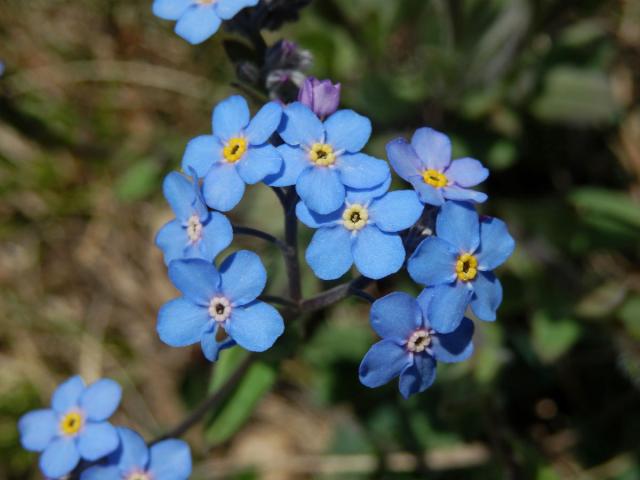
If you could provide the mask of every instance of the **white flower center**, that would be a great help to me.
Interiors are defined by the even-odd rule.
[[[231,313],[232,309],[231,305],[228,299],[224,297],[215,297],[210,301],[209,311],[209,315],[217,322],[222,322],[226,321],[229,317]]]
[[[415,353],[420,353],[424,351],[431,346],[432,340],[432,335],[434,332],[430,330],[421,329],[416,331],[412,333],[407,342],[407,348],[410,352]]]
[[[198,216],[194,214],[189,219],[187,225],[187,234],[190,242],[194,243],[200,240],[202,236],[202,231],[203,227]]]
[[[127,474],[124,478],[124,480],[153,480],[153,479],[150,473],[139,470],[134,470]]]

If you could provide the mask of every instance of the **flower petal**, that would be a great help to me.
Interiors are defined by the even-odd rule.
[[[440,334],[432,336],[432,343],[431,348],[433,352],[435,359],[440,362],[449,363],[461,362],[469,358],[473,352],[473,345],[472,341],[474,330],[474,325],[472,321],[464,317],[461,323],[456,330],[447,334]]]
[[[23,448],[29,451],[40,452],[44,450],[51,441],[58,433],[58,418],[54,411],[50,409],[39,409],[27,413],[21,417],[18,423],[18,428],[20,435],[20,440]]]
[[[472,205],[467,203],[453,202],[446,202],[441,208],[436,221],[436,233],[438,237],[448,242],[461,251],[459,252],[471,253],[475,252],[480,242],[479,219],[478,215]]]
[[[185,222],[195,213],[194,204],[195,199],[193,183],[189,181],[186,177],[177,172],[171,172],[165,178],[163,182],[163,193],[175,214],[177,219]]]
[[[168,273],[169,277],[176,288],[184,295],[184,298],[197,305],[208,307],[211,299],[218,290],[220,283],[220,275],[217,269],[209,262],[199,259],[187,259],[172,262],[169,266]]]
[[[444,197],[448,200],[461,201],[479,203],[484,203],[488,197],[485,193],[477,191],[456,186],[447,186],[442,188],[442,193]]]
[[[88,468],[82,472],[80,476],[80,480],[121,480],[122,474],[120,470],[117,466],[113,465],[95,465]]]
[[[256,299],[262,292],[266,286],[267,274],[262,262],[259,256],[253,252],[246,250],[242,250],[234,253],[226,258],[220,267],[221,283],[221,290],[224,294],[231,302],[233,306],[244,305]]]
[[[310,209],[321,214],[328,214],[335,211],[343,205],[345,197],[345,188],[340,179],[339,175],[335,170],[324,167],[315,167],[303,171],[297,181],[296,189],[301,198]]]
[[[433,129],[424,127],[416,130],[412,138],[411,143],[417,155],[423,161],[423,165],[428,168],[440,171],[444,170],[451,163],[451,143],[448,136]]]
[[[186,172],[190,172],[192,168],[196,173],[198,177],[205,177],[212,165],[222,162],[222,151],[224,146],[216,136],[210,135],[203,135],[194,138],[188,142],[182,160],[182,169]]]
[[[324,280],[331,280],[339,278],[347,272],[353,264],[351,232],[341,226],[335,227],[319,228],[314,235],[306,251],[305,257],[307,262],[317,277]]]
[[[422,179],[422,177],[413,177],[409,180],[412,185],[418,194],[421,202],[425,204],[436,206],[441,206],[444,202],[443,189],[439,189],[425,183]]]
[[[515,248],[515,242],[509,233],[506,225],[503,221],[496,218],[488,217],[483,217],[480,223],[480,246],[476,253],[478,261],[478,268],[485,271],[495,269],[506,261],[511,255]]]
[[[323,227],[335,226],[342,222],[342,215],[344,208],[342,207],[331,213],[323,215],[312,211],[301,200],[296,206],[296,213],[299,220],[308,227],[316,229]]]
[[[201,347],[204,355],[209,361],[214,362],[218,360],[220,352],[236,345],[235,341],[229,337],[219,342],[217,338],[218,328],[217,324],[212,330],[203,332],[201,339]]]
[[[182,347],[191,345],[200,341],[202,331],[209,320],[208,310],[205,307],[197,306],[183,298],[178,298],[164,304],[160,310],[158,316],[157,330],[161,340],[168,345],[175,347]]]
[[[460,281],[455,283],[443,284],[434,287],[431,303],[429,304],[427,317],[430,325],[436,332],[443,334],[452,332],[457,329],[464,317],[464,314],[473,296],[473,291]]]
[[[243,181],[249,184],[254,184],[264,180],[266,176],[277,174],[280,172],[283,160],[277,149],[273,145],[267,144],[257,146],[251,146],[248,150],[243,158],[237,163],[238,172]]]
[[[279,127],[278,131],[284,142],[292,146],[302,145],[303,146],[310,146],[314,143],[320,143],[324,142],[325,133],[323,125],[319,118],[307,107],[299,102],[294,102],[286,107],[283,115],[282,122]]]
[[[191,474],[192,467],[191,454],[190,449],[187,443],[181,440],[173,439],[167,439],[153,445],[150,449],[150,453],[149,472],[154,480],[183,480],[188,479]]]
[[[379,185],[369,188],[360,189],[350,188],[347,189],[347,199],[351,197],[357,197],[361,196],[368,199],[374,199],[382,196],[387,193],[391,184],[392,180],[391,172],[387,177],[384,182]]]
[[[57,387],[52,397],[52,407],[54,411],[60,414],[65,414],[70,408],[77,407],[81,395],[84,390],[85,386],[84,382],[80,376],[74,376]]]
[[[339,110],[333,114],[325,121],[324,125],[326,132],[326,142],[331,145],[336,150],[344,150],[352,153],[359,152],[367,143],[371,135],[372,127],[369,119],[351,110]]]
[[[221,19],[228,20],[232,18],[241,10],[247,7],[254,6],[258,3],[259,0],[220,0],[215,4],[217,12]]]
[[[359,369],[359,377],[362,384],[370,388],[380,387],[399,375],[411,363],[411,356],[404,347],[393,340],[389,339],[385,339],[373,345],[366,354],[361,363]]]
[[[172,260],[184,258],[185,247],[187,246],[187,235],[186,231],[179,220],[173,220],[164,225],[160,230],[156,236],[155,243],[161,250],[163,252],[165,264],[168,265]]]
[[[489,170],[484,167],[480,161],[466,157],[465,158],[454,160],[446,171],[446,175],[449,180],[462,187],[472,187],[479,184],[488,178],[489,174]]]
[[[221,252],[230,245],[233,239],[233,232],[231,224],[227,217],[217,212],[211,212],[209,220],[203,228],[202,237],[198,245],[201,258],[209,262],[213,261],[217,256]]]
[[[356,236],[353,247],[353,256],[355,265],[361,274],[372,279],[379,279],[397,272],[402,266],[404,262],[406,253],[401,239],[398,234],[383,232],[376,227],[372,226],[366,226]]]
[[[147,467],[149,460],[149,449],[141,435],[131,429],[123,427],[116,428],[120,441],[120,446],[118,450],[118,465],[121,471],[125,472],[135,469],[143,469]]]
[[[209,171],[205,178],[203,186],[204,197],[207,205],[213,209],[225,212],[232,210],[241,200],[244,194],[245,188],[245,183],[237,172],[235,164],[221,163],[213,166]]]
[[[155,0],[152,7],[153,14],[160,18],[168,20],[178,20],[192,4],[193,0]]]
[[[261,108],[250,122],[245,132],[247,139],[251,145],[261,145],[267,142],[277,129],[282,119],[282,108],[280,104],[276,102],[269,102]],[[237,2],[237,0],[230,0],[233,2]]]
[[[356,189],[367,189],[376,187],[385,182],[390,173],[388,164],[383,160],[378,159],[362,153],[357,153],[353,154],[344,154],[339,157],[336,164],[339,171],[342,182],[347,186]]]
[[[117,431],[110,423],[106,422],[95,423],[89,422],[84,425],[84,427],[77,439],[77,446],[81,457],[86,460],[91,461],[97,460],[113,452],[118,448],[120,441]]]
[[[122,390],[118,383],[110,379],[105,378],[97,381],[86,388],[80,398],[80,406],[87,416],[90,421],[103,421],[110,417],[116,410],[121,400]]]
[[[230,337],[242,347],[249,351],[258,352],[262,352],[270,348],[281,335],[284,331],[284,322],[279,312],[273,307],[266,303],[258,301],[242,307],[234,308],[230,317],[227,330]]]
[[[222,142],[226,142],[230,139],[239,136],[249,124],[250,118],[250,113],[248,105],[245,99],[239,95],[233,95],[218,103],[213,112],[212,121],[213,133],[220,138]]]
[[[455,248],[449,243],[439,238],[431,236],[422,241],[418,246],[408,261],[407,269],[412,279],[416,282],[426,286],[436,285],[453,282],[456,278],[455,268],[458,255]]]
[[[426,353],[414,355],[414,362],[401,373],[399,383],[399,389],[404,398],[408,398],[413,394],[423,392],[433,384],[436,376],[436,362],[434,358]]]
[[[500,281],[492,273],[480,271],[473,283],[474,296],[471,302],[471,307],[474,313],[480,320],[487,321],[496,321],[496,312],[502,302],[503,292]]]
[[[211,6],[200,5],[196,4],[188,8],[180,18],[176,24],[175,31],[178,35],[194,45],[201,43],[213,35],[218,29],[221,23],[221,19],[216,14],[214,10]]]
[[[39,464],[42,471],[48,478],[60,478],[72,471],[76,467],[80,460],[80,456],[77,448],[74,439],[70,438],[58,438],[48,445],[41,456]]]
[[[293,147],[286,144],[276,147],[283,160],[280,170],[276,173],[265,178],[264,182],[268,185],[281,187],[295,185],[299,177],[304,170],[312,167],[308,157],[308,153],[299,147]]]
[[[395,338],[404,341],[411,335],[413,331],[420,327],[422,322],[422,313],[415,298],[405,293],[399,292],[394,292],[383,297],[375,301],[371,307],[370,316],[370,323],[375,332],[382,338]]]
[[[369,209],[370,217],[377,227],[386,232],[397,232],[409,228],[416,223],[422,214],[424,207],[413,190],[401,190],[391,192],[377,200],[373,201]]]
[[[387,156],[392,167],[398,175],[406,181],[415,176],[420,176],[424,168],[421,163],[421,159],[417,155],[411,144],[401,137],[388,143],[386,147]]]

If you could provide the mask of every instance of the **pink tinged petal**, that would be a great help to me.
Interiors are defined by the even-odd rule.
[[[456,278],[456,273],[455,268],[458,256],[458,252],[451,244],[437,237],[428,237],[420,243],[412,255],[409,260],[407,269],[412,279],[416,282],[422,285],[429,286],[453,282]]]
[[[280,314],[275,308],[268,304],[263,302],[254,302],[248,305],[234,309],[229,320],[227,331],[230,337],[242,347],[249,351],[258,352],[262,352],[270,348],[281,335],[284,331],[284,322]]]
[[[241,250],[227,257],[220,267],[221,283],[221,291],[231,302],[233,306],[246,304],[256,299],[262,292],[266,286],[267,274],[262,262],[259,256],[253,252],[245,250]]]
[[[414,133],[411,143],[417,155],[423,161],[423,165],[428,168],[442,171],[451,163],[451,143],[448,136],[430,128],[420,128]]]
[[[387,156],[393,168],[398,175],[406,181],[413,177],[420,176],[425,168],[422,165],[422,161],[417,155],[412,145],[402,138],[399,138],[388,143],[386,147]]]
[[[478,261],[478,269],[484,271],[492,270],[503,264],[512,254],[515,248],[515,241],[508,231],[507,225],[501,220],[491,217],[483,217],[480,223],[480,246],[476,253]]]
[[[424,208],[417,195],[413,190],[400,190],[391,192],[376,200],[375,199],[369,208],[370,220],[374,222],[377,227],[386,232],[398,232],[409,228],[416,223],[421,216]]]
[[[489,170],[484,167],[479,161],[471,158],[461,158],[463,159],[454,160],[446,171],[445,174],[449,180],[462,187],[472,187],[477,185],[486,180],[489,175]]]
[[[236,165],[225,163],[220,163],[212,167],[205,178],[203,186],[203,191],[205,200],[208,206],[216,210],[227,212],[236,207],[243,197],[245,190],[245,183],[238,173]]]
[[[193,5],[185,11],[176,24],[175,29],[176,34],[183,38],[193,45],[201,43],[211,37],[218,29],[221,23],[221,19],[216,14],[212,6],[200,5]]]
[[[422,320],[422,313],[416,299],[405,293],[399,292],[395,292],[375,301],[371,307],[370,318],[371,326],[378,335],[383,338],[395,338],[403,341],[410,337],[413,332],[421,326]]]
[[[190,172],[191,168],[195,171],[198,177],[204,177],[212,166],[222,161],[222,151],[224,146],[216,136],[210,135],[202,135],[190,140],[186,147],[182,161],[182,169],[186,172]]]
[[[400,376],[399,387],[400,391],[404,398],[408,398],[413,394],[422,392],[429,388],[435,380],[436,376],[436,362],[434,358],[427,354],[422,354],[414,355],[414,362],[402,372]]]
[[[383,232],[377,228],[372,226],[367,226],[358,233],[354,241],[353,248],[353,256],[356,267],[360,273],[366,277],[373,279],[380,279],[399,271],[404,262],[406,253],[401,239],[398,234]]]
[[[277,174],[281,169],[283,160],[280,154],[276,148],[268,143],[261,146],[254,146],[250,147],[244,156],[237,164],[237,170],[242,180],[248,184],[254,184],[262,181],[269,175]]]
[[[310,109],[299,102],[294,102],[286,107],[284,111],[283,119],[278,131],[283,140],[288,144],[292,146],[302,145],[305,146],[310,146],[315,143],[324,141],[325,133],[323,125],[319,119]]]
[[[122,390],[118,383],[110,379],[102,379],[87,387],[82,394],[80,398],[80,407],[90,421],[103,421],[110,417],[116,410],[121,400]]]
[[[153,14],[160,18],[168,20],[178,20],[193,3],[193,0],[155,0],[152,7]]]
[[[387,383],[391,380],[396,377],[411,364],[411,356],[406,349],[395,340],[389,339],[385,339],[373,345],[363,359],[359,368],[359,377],[362,384],[370,388],[377,388]]]
[[[53,395],[52,400],[52,404],[53,410],[60,414],[64,414],[72,408],[78,406],[80,396],[84,390],[85,386],[84,382],[80,376],[74,376],[58,386]]]
[[[333,169],[322,167],[317,167],[304,170],[298,179],[296,189],[301,198],[310,209],[321,214],[328,214],[338,209],[343,205],[346,193],[344,185],[343,185],[337,172]]]
[[[201,336],[203,329],[210,320],[207,308],[203,307],[197,306],[183,298],[179,298],[166,303],[160,310],[158,316],[157,331],[161,340],[166,344],[173,347],[182,347],[192,345],[200,341]]]
[[[251,145],[261,145],[267,142],[274,133],[281,122],[282,116],[282,106],[276,102],[269,102],[261,108],[251,121],[245,132],[247,139]]]
[[[460,253],[473,253],[478,248],[480,241],[480,235],[479,218],[473,206],[467,203],[453,202],[446,202],[441,208],[436,221],[436,232],[438,237],[450,243],[459,250]]]
[[[88,422],[84,426],[77,439],[77,446],[81,457],[86,460],[91,461],[97,460],[113,452],[118,448],[120,441],[116,429],[110,423],[104,422],[97,423]]]
[[[219,289],[220,283],[220,275],[217,269],[209,262],[199,259],[189,259],[171,262],[168,272],[169,277],[174,285],[191,303],[208,308],[210,300]]]
[[[308,153],[299,147],[293,147],[286,144],[276,147],[283,160],[280,170],[276,173],[265,178],[264,182],[268,185],[281,187],[295,185],[302,172],[306,169],[311,169],[312,165],[308,157]]]
[[[340,173],[340,177],[344,185],[356,189],[365,189],[377,187],[387,179],[390,173],[387,162],[362,153],[340,155],[336,163],[337,169]]]
[[[487,321],[496,321],[496,313],[502,301],[503,295],[503,290],[500,282],[491,272],[479,272],[477,277],[473,282],[473,290],[474,294],[471,303],[471,308],[473,312],[480,320]]]
[[[212,124],[214,135],[218,136],[223,142],[227,141],[242,134],[245,128],[249,125],[250,117],[250,113],[248,105],[245,99],[239,95],[233,95],[220,102],[214,109],[212,119]]]
[[[353,264],[351,232],[341,226],[334,226],[336,227],[321,228],[315,233],[309,246],[306,251],[305,257],[307,262],[317,277],[323,280],[333,280],[339,278],[347,272]]]
[[[344,150],[351,153],[359,152],[367,143],[371,135],[372,127],[369,119],[351,110],[340,110],[331,115],[324,123],[326,134],[326,142],[332,146],[334,150]]]
[[[488,197],[485,193],[469,189],[456,186],[449,186],[442,188],[443,197],[447,199],[447,200],[462,201],[478,203],[484,203]]]
[[[44,450],[58,433],[58,417],[52,409],[41,409],[29,412],[21,417],[18,423],[18,428],[20,435],[20,440],[23,448],[29,451],[40,452]]]
[[[80,459],[80,455],[74,439],[70,438],[58,438],[48,445],[41,456],[39,464],[42,471],[48,478],[60,478],[71,472],[77,465]]]

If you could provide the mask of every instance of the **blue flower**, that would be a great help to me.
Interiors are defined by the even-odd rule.
[[[247,7],[255,6],[259,0],[155,0],[152,7],[154,15],[163,19],[177,21],[174,32],[192,44],[198,44],[204,41],[216,33],[222,21],[231,19],[241,10]]]
[[[120,447],[102,464],[93,466],[84,471],[81,476],[80,480],[187,480],[192,470],[191,452],[187,443],[181,440],[173,439],[163,440],[148,447],[142,437],[134,431],[127,428],[118,427],[117,431],[120,439]]]
[[[450,363],[464,361],[472,355],[473,351],[472,341],[474,326],[471,320],[464,318],[455,330],[450,333],[439,332],[428,313],[435,294],[433,288],[426,288],[419,296],[417,300],[407,294],[398,292],[392,293],[374,302],[371,309],[370,320],[372,328],[383,339],[372,346],[363,359],[359,370],[360,382],[371,388],[382,386],[399,375],[399,388],[402,395],[406,398],[415,393],[422,392],[432,385],[435,379],[437,362]]]
[[[298,203],[296,211],[300,221],[309,227],[318,229],[306,251],[306,260],[316,275],[323,280],[337,279],[349,270],[354,262],[361,274],[372,279],[379,279],[396,272],[403,266],[406,253],[399,232],[412,226],[420,217],[424,208],[413,190],[403,190],[388,193],[377,191],[347,191],[345,203],[337,210],[325,216],[312,211],[302,202]]]
[[[211,208],[226,212],[235,207],[242,199],[245,189],[245,184],[254,184],[263,180],[266,176],[281,171],[282,159],[276,148],[267,142],[280,123],[282,115],[282,107],[276,102],[267,103],[251,121],[248,105],[242,96],[231,96],[217,105],[214,110],[212,119],[214,135],[205,135],[194,138],[187,146],[183,159],[183,170],[187,172],[193,169],[198,177],[204,177],[204,199]]]
[[[391,141],[387,146],[387,154],[393,168],[401,177],[412,185],[418,193],[422,202],[431,205],[440,206],[447,200],[471,201],[481,203],[487,199],[487,194],[468,189],[484,181],[488,176],[488,171],[477,159],[465,158],[451,161],[451,143],[449,138],[444,134],[429,128],[421,128],[416,131],[410,144],[405,140],[401,138]]]
[[[218,269],[210,263],[199,259],[177,260],[169,264],[169,277],[183,296],[165,304],[159,312],[157,328],[161,340],[170,346],[181,347],[200,342],[205,356],[211,361],[217,360],[220,351],[238,344],[247,350],[261,352],[271,347],[284,330],[283,320],[278,311],[270,305],[256,300],[266,285],[266,272],[258,256],[251,251],[238,251],[227,258]],[[226,332],[227,338],[217,340]]]
[[[371,133],[371,124],[368,119],[350,110],[340,110],[329,117],[324,123],[307,107],[298,101],[287,106],[278,132],[286,144],[277,147],[284,161],[283,170],[276,175],[270,177],[265,181],[272,186],[285,186],[296,185],[296,190],[309,209],[321,214],[328,214],[340,208],[344,203],[347,187],[355,189],[366,189],[373,188],[385,182],[390,175],[388,163],[359,152],[366,145]]]
[[[508,232],[506,224],[497,218],[484,217],[480,220],[472,205],[458,202],[447,202],[441,209],[436,221],[436,236],[426,238],[418,247],[409,260],[408,269],[410,276],[418,283],[435,287],[434,299],[430,306],[429,316],[436,324],[437,330],[446,333],[455,330],[459,324],[469,303],[477,318],[486,321],[495,321],[496,311],[502,300],[502,286],[491,271],[507,260],[515,248],[515,242]]]
[[[47,477],[58,478],[67,474],[75,468],[81,459],[95,461],[111,453],[118,448],[119,441],[116,429],[106,421],[116,409],[121,399],[121,387],[111,379],[102,379],[86,387],[81,377],[75,376],[60,385],[52,396],[51,409],[41,409],[30,412],[21,417],[18,424],[21,442],[25,449],[36,452],[43,452],[40,458],[40,468]]]
[[[156,243],[163,252],[165,261],[167,265],[173,260],[183,258],[201,258],[208,261],[213,261],[220,252],[231,244],[233,237],[232,226],[225,216],[217,212],[209,212],[202,198],[197,178],[193,181],[176,172],[172,172],[165,178],[163,186],[164,194],[177,218],[169,222],[157,233]]]

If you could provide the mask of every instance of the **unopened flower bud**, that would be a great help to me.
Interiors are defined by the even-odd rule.
[[[308,77],[299,92],[298,100],[309,108],[321,118],[327,117],[337,110],[340,102],[341,90],[341,86],[339,83],[334,85],[330,80],[323,80],[321,81],[314,77]]]

